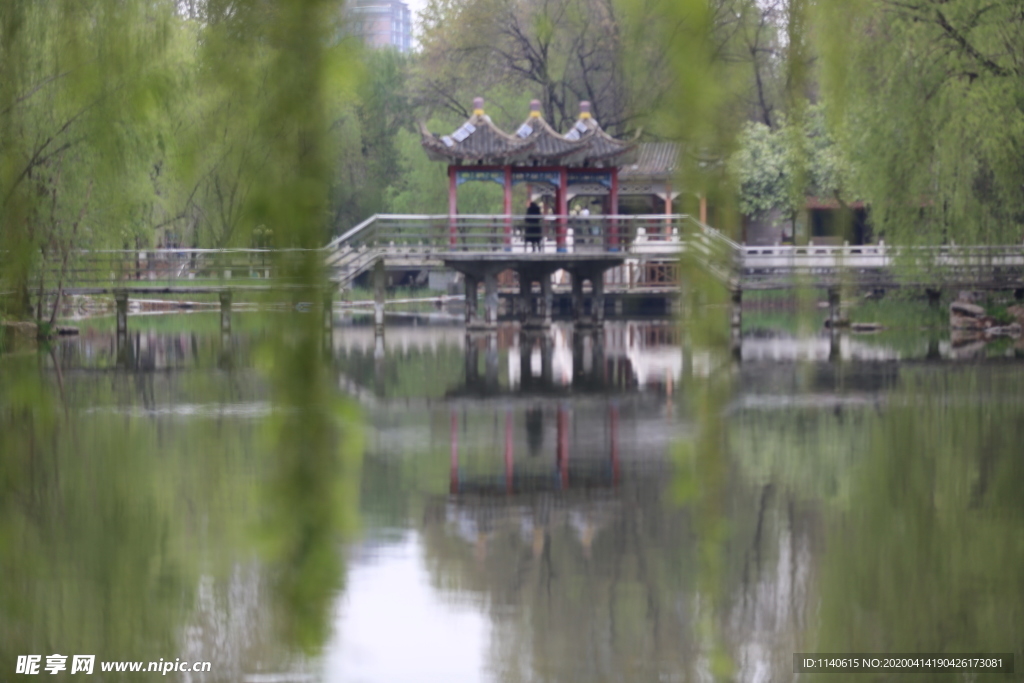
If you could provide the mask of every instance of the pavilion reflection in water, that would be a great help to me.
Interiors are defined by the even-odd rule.
[[[596,329],[584,329],[556,326],[548,333],[537,333],[506,328],[494,333],[467,334],[465,338],[465,385],[456,392],[483,395],[542,393],[593,392],[663,386],[669,395],[683,372],[683,357],[679,328],[672,323],[646,324],[625,323]],[[501,350],[507,350],[507,387],[502,387],[499,380]]]
[[[670,345],[679,329],[673,324],[642,328],[622,324],[599,332],[557,327],[550,333],[538,335],[509,329],[502,334],[466,335],[466,383],[448,395],[450,399],[476,397],[476,402],[453,401],[448,424],[450,454],[448,496],[436,499],[429,505],[427,524],[442,527],[473,547],[478,560],[487,556],[489,543],[516,537],[537,558],[555,538],[574,537],[585,557],[604,526],[622,518],[623,490],[647,491],[664,478],[669,468],[668,453],[678,425],[667,412],[662,382],[670,393],[674,376],[681,371],[680,345]],[[636,364],[639,346],[668,349],[663,366]],[[500,350],[507,350],[507,386],[499,384]],[[655,387],[645,386],[654,375],[665,378]],[[655,389],[636,394],[640,387]]]

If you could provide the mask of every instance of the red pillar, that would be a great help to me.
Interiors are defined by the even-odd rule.
[[[610,213],[614,216],[618,216],[618,182],[617,167],[612,167],[611,172],[610,207]],[[609,246],[610,250],[617,251],[619,247],[619,227],[617,218],[612,218],[609,227],[610,232],[609,241]]]
[[[512,212],[512,175],[511,166],[506,165],[504,169],[504,213],[506,217],[504,228],[504,243],[505,247],[511,247],[512,227],[512,222],[511,218]]]
[[[451,417],[451,449],[450,472],[450,493],[454,494],[458,492],[458,447],[457,424],[457,414],[452,410]]]
[[[567,197],[568,183],[568,176],[566,167],[560,168],[560,187],[557,196],[558,207],[557,210],[558,216],[556,246],[559,252],[566,252],[566,247],[568,203]]]
[[[448,169],[449,181],[449,211],[450,223],[449,228],[450,246],[455,248],[457,239],[457,223],[456,219],[457,213],[457,170],[455,166],[449,165]]]
[[[506,493],[510,495],[513,491],[514,468],[513,457],[512,417],[511,411],[506,411],[505,424],[505,455]]]

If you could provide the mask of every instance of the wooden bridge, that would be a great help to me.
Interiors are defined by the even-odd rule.
[[[989,247],[892,247],[884,244],[860,245],[747,246],[735,242],[718,231],[686,215],[597,216],[593,217],[544,216],[542,241],[532,245],[523,237],[527,216],[414,216],[376,215],[328,244],[328,262],[336,282],[345,287],[380,259],[387,267],[445,268],[463,273],[466,282],[467,326],[492,326],[497,319],[498,293],[503,289],[516,292],[519,317],[529,326],[545,327],[550,323],[552,295],[559,290],[571,292],[574,319],[581,324],[601,324],[606,292],[648,294],[680,291],[681,279],[679,264],[684,255],[725,284],[733,293],[733,302],[739,304],[744,290],[771,290],[808,287],[828,290],[836,312],[839,289],[885,289],[914,286],[935,293],[945,288],[1024,290],[1024,245]],[[485,289],[484,321],[477,320],[477,289],[482,281]]]
[[[937,292],[944,288],[1024,290],[1024,245],[992,247],[939,246],[922,248],[867,245],[746,246],[736,243],[718,231],[686,215],[542,216],[540,240],[526,240],[527,216],[485,215],[375,215],[313,253],[325,263],[330,285],[321,304],[329,322],[331,290],[346,288],[380,261],[386,269],[442,269],[458,271],[465,279],[467,327],[491,327],[497,322],[500,293],[505,292],[526,327],[545,327],[550,324],[554,294],[570,295],[574,320],[582,326],[603,324],[606,293],[665,296],[679,292],[681,255],[716,277],[732,291],[734,304],[740,302],[743,291],[807,287],[827,289],[836,304],[839,288],[878,289],[912,286]],[[82,251],[63,259],[51,259],[36,277],[36,295],[115,293],[120,318],[126,314],[128,298],[149,294],[215,293],[229,312],[233,293],[300,287],[293,265],[311,251],[243,249],[218,250],[173,249],[142,251]],[[484,284],[484,319],[478,318],[478,285]],[[383,320],[383,283],[378,281],[378,312]]]

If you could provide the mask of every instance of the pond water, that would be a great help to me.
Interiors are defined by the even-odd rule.
[[[1024,365],[1012,345],[966,360],[943,339],[755,333],[744,338],[738,355],[696,352],[676,324],[651,322],[608,322],[602,334],[576,333],[567,325],[535,337],[504,326],[494,334],[467,336],[461,328],[404,321],[376,339],[370,327],[344,324],[325,342],[328,414],[339,426],[325,458],[299,405],[283,405],[275,381],[277,320],[241,325],[227,338],[185,315],[156,323],[132,317],[127,344],[99,325],[39,353],[0,357],[0,680],[14,679],[19,657],[54,654],[69,656],[60,680],[95,680],[70,671],[72,655],[95,655],[96,680],[149,680],[158,674],[101,673],[103,662],[177,662],[167,681],[792,681],[794,653],[1016,653],[1020,672],[1024,626]],[[180,662],[210,662],[209,672],[184,672]],[[928,680],[966,680],[962,674],[930,674]],[[985,674],[984,679],[1016,680],[1021,674]]]

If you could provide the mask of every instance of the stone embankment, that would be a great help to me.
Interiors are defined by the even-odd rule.
[[[1024,325],[1024,305],[1015,305],[1007,307],[1004,315],[1001,311],[997,317],[977,302],[984,300],[979,295],[969,292],[961,292],[957,300],[951,302],[949,308],[951,333],[951,341],[957,346],[967,344],[990,341],[999,338],[1007,338],[1020,339]]]

